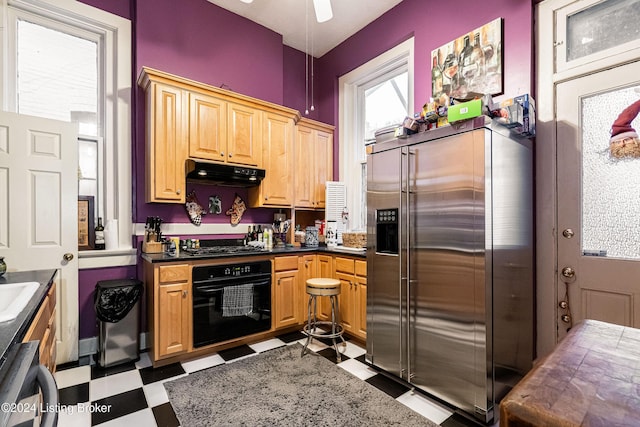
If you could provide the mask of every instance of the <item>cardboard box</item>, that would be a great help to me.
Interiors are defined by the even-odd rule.
[[[448,119],[449,123],[453,123],[459,121],[470,119],[482,115],[482,101],[479,99],[475,99],[470,101],[452,105],[448,107]]]
[[[533,98],[527,94],[524,94],[501,102],[501,103],[492,107],[491,112],[496,121],[502,125],[524,136],[529,137],[535,136],[535,102]]]

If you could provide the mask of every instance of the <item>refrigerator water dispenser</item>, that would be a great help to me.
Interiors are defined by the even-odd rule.
[[[393,209],[380,209],[376,210],[376,253],[393,254],[398,254],[399,249],[398,212],[398,208]]]

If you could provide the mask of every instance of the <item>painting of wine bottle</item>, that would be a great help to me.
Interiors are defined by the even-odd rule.
[[[503,21],[501,17],[463,35],[431,52],[432,76],[432,96],[435,100],[443,94],[456,98],[465,98],[469,92],[496,95],[503,94],[503,64],[502,51]]]

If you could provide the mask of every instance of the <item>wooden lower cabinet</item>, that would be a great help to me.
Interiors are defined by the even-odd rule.
[[[157,339],[157,355],[159,358],[176,355],[187,351],[189,347],[188,339],[190,298],[187,298],[189,291],[189,283],[176,283],[174,284],[163,284],[158,286],[158,302],[157,331],[156,335]]]
[[[366,339],[366,302],[367,292],[366,261],[358,259],[332,255],[316,254],[300,256],[298,269],[299,273],[302,317],[302,323],[307,322],[308,312],[308,296],[306,292],[306,279],[313,277],[335,278],[341,281],[341,293],[339,297],[339,316],[345,332],[362,339]],[[327,321],[331,319],[331,306],[329,297],[321,297],[317,299],[318,320]]]
[[[308,314],[308,296],[306,292],[306,280],[315,277],[327,277],[340,279],[342,288],[339,298],[340,319],[346,333],[361,339],[366,339],[366,261],[342,256],[312,253],[314,254],[278,256],[273,257],[272,295],[272,329],[268,333],[278,330],[300,326],[306,323]],[[150,355],[152,363],[157,366],[185,358],[198,349],[194,349],[191,343],[192,337],[192,312],[191,277],[192,263],[144,263],[144,279],[146,288],[149,336],[151,340]],[[329,320],[331,313],[329,298],[321,297],[318,301],[318,320]]]
[[[317,272],[317,255],[307,255],[299,256],[299,266],[300,278],[299,282],[300,296],[301,319],[302,323],[306,323],[308,321],[309,309],[309,296],[306,292],[306,281],[311,278],[320,277]],[[322,298],[317,300],[319,304]]]
[[[359,338],[366,339],[366,261],[343,257],[335,257],[336,278],[340,280],[341,284],[341,294],[339,300],[341,320],[344,330],[349,333]]]
[[[45,365],[54,374],[56,367],[56,325],[55,321],[56,307],[56,283],[54,282],[38,310],[23,339],[23,342],[34,341],[36,340],[40,342],[39,349],[40,364]]]
[[[272,285],[272,297],[273,329],[279,329],[296,325],[302,323],[302,311],[300,305],[300,284],[299,261],[298,256],[283,256],[274,258],[274,279]]]
[[[152,363],[165,358],[187,353],[190,349],[191,309],[191,265],[186,263],[166,265],[145,264],[145,275],[146,291],[148,300],[149,332],[152,338],[151,353]]]

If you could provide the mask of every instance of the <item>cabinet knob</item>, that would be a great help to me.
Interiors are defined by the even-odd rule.
[[[181,190],[179,188],[176,192],[176,194],[179,194],[177,195],[181,194]]]
[[[183,298],[186,298],[188,294],[188,291],[187,290],[183,290]]]
[[[233,156],[232,153],[229,153],[229,157],[232,157]]]
[[[221,158],[222,157],[224,156],[224,152],[221,151],[220,154]]]
[[[265,196],[265,200],[268,200],[268,196]]]
[[[73,260],[74,256],[72,253],[66,253],[63,255],[63,259],[68,262],[72,260]]]

